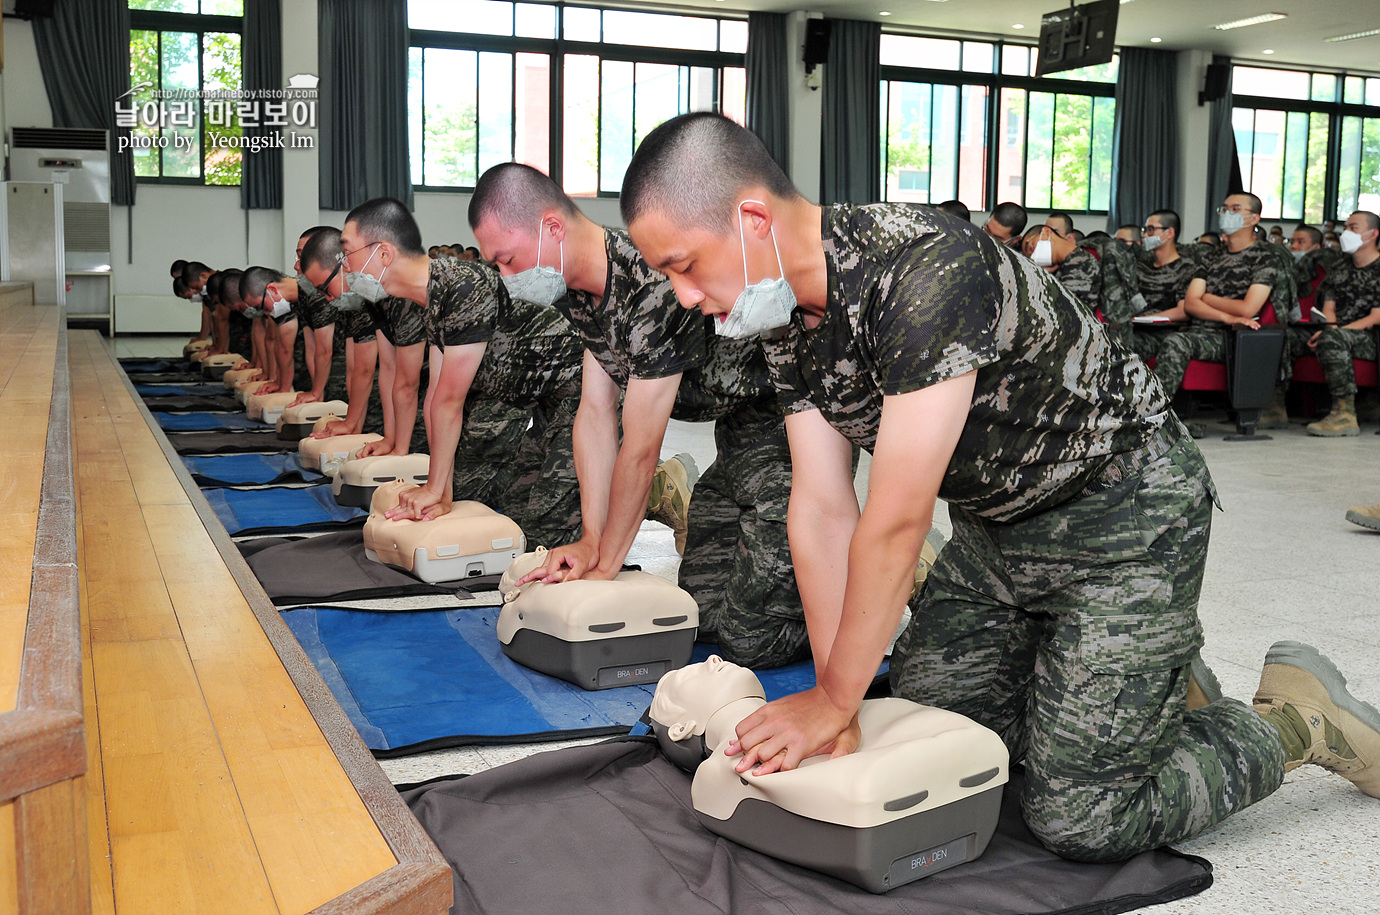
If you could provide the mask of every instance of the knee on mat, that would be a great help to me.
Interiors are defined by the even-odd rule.
[[[1079,799],[1088,796],[1086,791],[1074,791],[1072,798],[1066,794],[1056,799],[1047,794],[1044,798],[1032,799],[1028,784],[1022,807],[1025,823],[1042,845],[1059,856],[1070,860],[1089,863],[1110,863],[1125,860],[1146,849],[1127,804],[1119,802],[1117,797],[1101,794],[1088,803],[1080,803]]]
[[[803,622],[766,620],[763,625],[744,627],[740,621],[731,623],[721,618],[718,627],[719,654],[726,660],[754,670],[768,669],[792,664],[810,657],[810,648]]]

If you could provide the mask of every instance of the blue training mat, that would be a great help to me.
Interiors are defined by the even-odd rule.
[[[278,454],[238,454],[203,456],[187,456],[182,459],[199,486],[210,487],[272,484],[290,482],[317,482],[323,479],[323,474],[304,468],[297,453]]]
[[[374,755],[383,758],[460,745],[516,743],[629,733],[650,704],[655,687],[651,685],[589,691],[518,665],[502,653],[495,631],[498,607],[378,612],[328,607],[303,607],[280,613]],[[757,673],[770,700],[814,686],[813,663],[807,662]],[[693,661],[705,660],[713,648],[696,644]]]
[[[210,396],[232,394],[232,390],[220,384],[150,384],[134,383],[135,390],[142,397],[189,396]]]
[[[128,374],[152,373],[182,371],[187,371],[192,363],[186,359],[162,359],[139,357],[119,358],[122,369]]]
[[[159,413],[154,416],[162,429],[173,432],[228,430],[267,429],[267,424],[249,419],[245,413],[230,413],[198,412],[196,413]]]
[[[329,485],[316,485],[296,488],[284,487],[252,490],[218,489],[203,490],[205,497],[231,535],[338,529],[343,527],[362,525],[368,513],[356,507],[342,507],[336,504]]]

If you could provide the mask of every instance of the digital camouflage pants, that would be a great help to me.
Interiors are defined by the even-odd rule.
[[[573,457],[573,425],[580,398],[576,396],[568,399],[544,401],[530,412],[531,424],[521,437],[510,475],[500,499],[504,512],[516,521],[526,534],[529,551],[541,545],[551,548],[578,540],[581,535],[581,511],[578,480]]]
[[[680,566],[679,584],[695,597],[700,609],[700,638],[706,641],[717,640],[721,655],[734,663],[758,669],[784,665],[810,657],[808,636],[790,554],[786,521],[791,483],[791,459],[782,417],[748,409],[718,420],[715,425],[716,459],[695,484],[689,504],[685,552]]]
[[[1109,862],[1191,836],[1275,791],[1284,777],[1284,754],[1277,731],[1246,705],[1227,698],[1186,713],[1187,666],[1203,642],[1196,609],[1205,561],[1213,499],[1204,460],[1185,435],[1161,456],[1138,467],[1119,458],[1081,498],[1010,525],[987,521],[951,505],[953,534],[913,606],[913,617],[891,656],[891,680],[895,695],[967,715],[1001,734],[1015,761],[1023,760],[1028,774],[1021,800],[1026,822],[1043,843],[1063,857]]]
[[[1357,390],[1353,360],[1358,359],[1375,361],[1377,356],[1376,332],[1372,329],[1359,330],[1333,327],[1323,329],[1314,351],[1322,367],[1331,395],[1335,398],[1354,396]]]
[[[1182,383],[1189,361],[1193,359],[1210,362],[1226,362],[1226,342],[1223,324],[1192,325],[1169,335],[1160,343],[1153,372],[1161,383],[1168,398],[1172,400]]]

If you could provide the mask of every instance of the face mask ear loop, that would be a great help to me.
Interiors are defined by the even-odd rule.
[[[738,217],[740,233],[740,247],[743,253],[745,287],[750,285],[746,263],[745,234],[742,221],[741,207],[748,203],[754,203],[762,206],[766,206],[762,201],[751,199],[746,199],[738,205]],[[781,278],[784,279],[784,269],[777,242],[774,232],[774,225],[769,229],[778,263],[778,268]]]

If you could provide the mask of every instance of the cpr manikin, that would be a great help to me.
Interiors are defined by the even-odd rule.
[[[236,389],[239,382],[253,381],[261,378],[264,370],[257,368],[244,368],[242,369],[231,369],[225,372],[221,380],[227,388]]]
[[[313,433],[316,422],[326,416],[344,416],[349,408],[345,401],[332,400],[310,402],[293,406],[275,406],[265,407],[263,421],[275,425],[278,437],[287,441],[297,441]]]
[[[398,505],[403,492],[417,488],[414,482],[397,480],[378,486],[374,493],[363,532],[367,558],[407,571],[425,582],[456,581],[474,577],[498,574],[524,551],[525,539],[519,526],[511,519],[478,502],[458,501],[452,504],[450,512],[428,521],[406,519],[390,520],[384,514]]]
[[[337,504],[367,509],[371,507],[373,495],[379,486],[398,480],[424,485],[427,481],[429,473],[429,455],[425,453],[402,455],[377,455],[348,461],[341,465],[332,482],[332,492]]]
[[[231,353],[205,357],[201,362],[201,369],[203,377],[218,381],[222,379],[225,372],[230,370],[240,363],[246,361],[242,355]]]
[[[497,637],[504,652],[515,662],[590,690],[657,682],[662,675],[689,662],[698,625],[698,606],[692,596],[665,578],[639,571],[623,571],[610,581],[582,580],[548,584],[537,580],[516,588],[515,582],[545,561],[544,549],[518,558],[506,571],[498,587],[505,601],[497,623]]]
[[[309,436],[303,438],[298,442],[299,458],[305,468],[334,476],[340,465],[355,458],[366,445],[382,440],[383,436],[373,433],[366,433],[316,438]],[[314,427],[314,431],[318,431],[330,417],[323,417]]]
[[[283,409],[300,395],[297,391],[288,391],[268,394],[258,393],[247,395],[245,399],[246,413],[249,419],[259,422],[269,422],[265,417],[265,411],[271,408]]]
[[[864,700],[859,711],[861,740],[856,752],[833,760],[821,755],[803,760],[797,769],[758,776],[734,771],[739,758],[724,754],[739,722],[765,703],[764,691],[753,672],[712,655],[707,661],[669,673],[660,680],[648,715],[659,743],[672,761],[693,772],[692,799],[697,817],[708,830],[765,854],[837,877],[877,894],[979,857],[996,829],[1003,787],[1008,778],[1008,753],[998,734],[961,715],[895,698]]]

